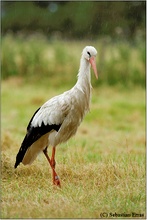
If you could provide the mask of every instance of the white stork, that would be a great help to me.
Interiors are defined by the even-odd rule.
[[[22,143],[16,158],[15,168],[22,162],[24,165],[31,164],[36,158],[39,153],[43,151],[52,169],[53,175],[53,184],[60,186],[60,181],[58,176],[55,170],[55,154],[56,146],[62,142],[66,141],[75,134],[85,114],[89,109],[91,90],[91,84],[90,63],[94,71],[96,78],[98,79],[97,69],[96,68],[95,57],[97,53],[96,49],[91,46],[86,46],[83,50],[80,65],[77,82],[73,88],[67,91],[60,95],[54,97],[49,100],[45,103],[35,112],[30,121],[27,128],[27,132],[25,137]],[[47,149],[49,145],[53,146],[51,160],[48,155]]]

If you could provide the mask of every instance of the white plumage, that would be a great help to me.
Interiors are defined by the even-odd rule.
[[[27,133],[23,141],[19,151],[16,158],[15,169],[21,161],[24,165],[32,163],[35,159],[39,153],[43,151],[49,162],[51,166],[53,173],[53,183],[60,186],[60,182],[58,177],[55,171],[55,147],[62,142],[66,141],[75,134],[85,114],[89,111],[89,107],[91,94],[91,85],[90,64],[94,71],[96,78],[98,78],[95,61],[95,57],[97,53],[96,49],[91,46],[86,46],[83,51],[81,59],[77,82],[73,88],[67,91],[60,95],[54,97],[49,100],[40,107],[35,113],[29,123],[27,129]],[[51,161],[47,153],[47,148],[50,144],[53,148]]]

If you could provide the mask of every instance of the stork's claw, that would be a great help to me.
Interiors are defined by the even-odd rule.
[[[54,182],[54,186],[55,185],[61,188],[61,185],[59,180],[55,180]]]
[[[53,172],[53,184],[60,187],[61,188],[60,180],[59,177],[55,172],[54,170]]]
[[[54,180],[53,181],[54,185],[56,185],[60,187],[61,189],[61,186],[60,181],[58,176],[55,176]]]

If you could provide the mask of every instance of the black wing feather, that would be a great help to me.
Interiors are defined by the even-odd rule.
[[[43,121],[40,127],[33,127],[32,128],[31,123],[35,115],[38,111],[39,111],[40,107],[34,114],[31,119],[27,127],[27,133],[22,143],[18,153],[16,157],[15,169],[19,164],[21,162],[22,162],[24,156],[28,148],[36,141],[42,136],[51,131],[52,130],[56,130],[57,132],[60,128],[61,124],[57,125],[56,124],[50,125],[44,125]]]
[[[34,114],[33,115],[27,127],[27,130],[29,130],[31,123],[33,119],[36,114],[40,109],[42,107],[38,108]]]

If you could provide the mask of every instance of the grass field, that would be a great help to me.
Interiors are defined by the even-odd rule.
[[[25,166],[21,165],[14,171],[15,158],[26,131],[27,124],[32,115],[37,108],[54,95],[58,94],[69,88],[67,85],[58,88],[36,83],[25,83],[21,77],[16,77],[2,81],[2,109],[1,120],[2,128],[1,132],[2,144],[2,165],[1,218],[100,218],[102,213],[108,213],[108,217],[115,217],[119,214],[129,214],[134,220],[133,213],[137,213],[139,217],[145,218],[145,90],[140,87],[133,87],[126,89],[119,87],[100,86],[93,89],[93,93],[91,107],[91,112],[86,116],[75,137],[70,140],[66,143],[57,147],[56,161],[57,163],[56,170],[61,179],[62,188],[60,189],[52,186],[51,172],[46,159],[42,153],[31,166]]]
[[[115,85],[119,84],[127,87],[139,85],[145,88],[145,66],[146,60],[145,41],[142,39],[134,42],[120,41],[114,39],[110,39],[106,37],[91,42],[87,40],[79,41],[60,41],[48,39],[44,36],[36,35],[25,37],[20,35],[15,36],[8,34],[2,38],[2,78],[5,79],[10,76],[17,76],[24,77],[37,82],[39,80],[45,79],[49,76],[51,80],[47,81],[48,85],[61,86],[66,84],[67,86],[72,85],[75,80],[74,76],[75,72],[79,67],[79,62],[82,50],[87,45],[93,46],[98,50],[97,63],[99,74],[99,84],[93,80],[93,85],[96,87],[102,84]],[[56,78],[55,73],[60,73]]]

